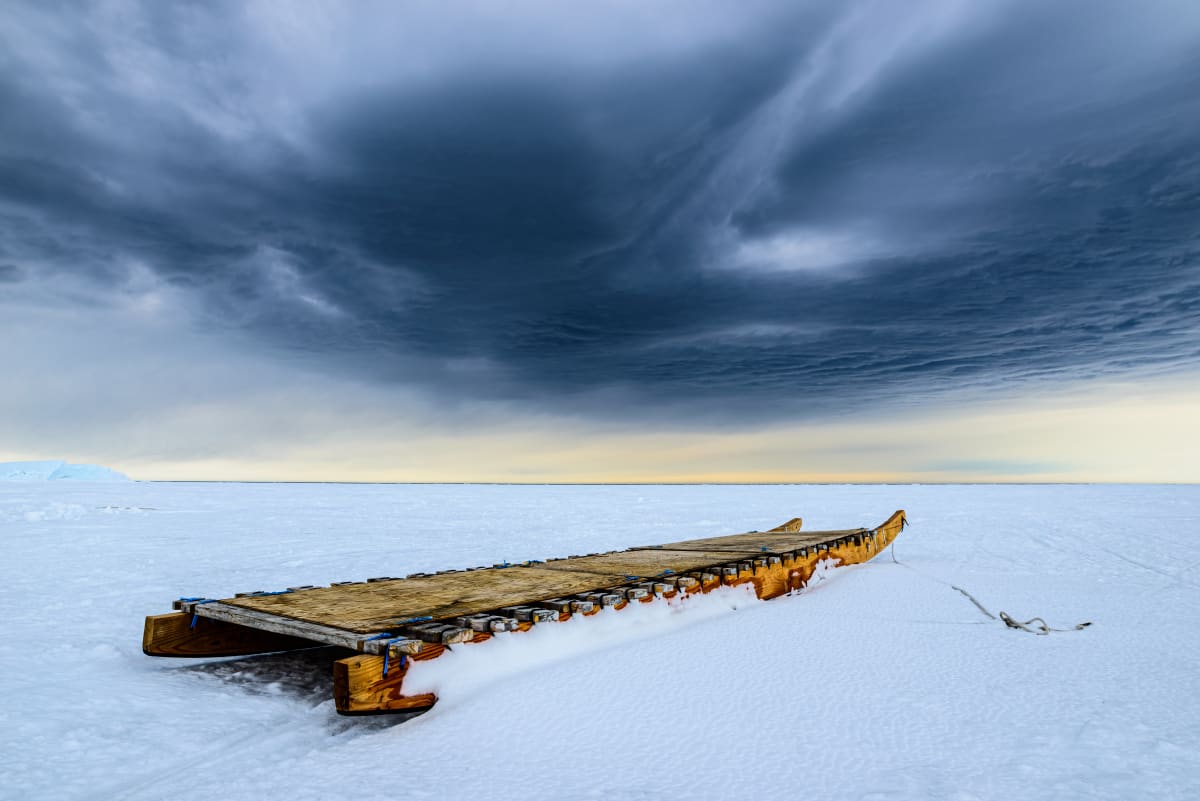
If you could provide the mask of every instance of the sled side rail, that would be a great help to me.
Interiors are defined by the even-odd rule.
[[[362,653],[382,655],[387,650],[394,654],[417,654],[425,644],[420,641],[393,637],[376,637],[234,606],[217,601],[182,602],[180,612],[147,617],[143,640],[143,652],[153,656],[220,656],[243,655],[325,646],[335,646]]]
[[[165,614],[147,616],[144,625],[142,648],[145,655],[159,657],[211,657],[240,656],[316,647],[322,643],[275,632],[196,616],[185,612],[178,611]]]

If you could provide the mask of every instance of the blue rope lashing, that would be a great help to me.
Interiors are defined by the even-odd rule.
[[[674,573],[674,571],[670,569],[665,569],[659,574],[664,576],[666,575],[670,575]]]
[[[432,616],[430,615],[413,617],[401,620],[395,621],[393,625],[403,625],[411,623],[427,621],[432,620]]]
[[[387,677],[391,644],[396,638],[392,632],[384,632],[365,638],[363,642],[372,641],[388,638],[389,642],[385,643],[385,658],[383,670],[383,676]]]
[[[382,674],[384,678],[388,677],[390,656],[390,648],[393,642],[399,641],[406,638],[400,637],[390,641],[385,644],[385,657]],[[407,658],[405,654],[401,654],[399,666],[402,670],[406,666]]]
[[[196,607],[202,604],[213,603],[218,602],[218,599],[193,599]],[[197,614],[194,606],[192,618],[189,625],[190,630],[195,628],[198,618]]]

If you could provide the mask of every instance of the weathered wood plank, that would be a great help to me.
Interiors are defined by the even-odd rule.
[[[650,579],[661,575],[685,572],[728,560],[739,555],[752,556],[758,549],[743,549],[733,554],[723,551],[657,549],[639,549],[550,561],[537,565],[538,569],[549,571],[567,571],[592,573],[624,579],[630,581],[637,579]]]
[[[225,599],[224,604],[361,634],[391,630],[422,619],[440,620],[492,611],[507,606],[533,604],[540,601],[608,587],[615,581],[593,573],[567,570],[547,571],[536,565],[463,571],[391,581],[314,589],[303,592]]]
[[[332,645],[366,653],[383,654],[385,639],[371,639],[361,634],[238,607],[220,602],[209,602],[195,605],[191,608],[198,616],[252,627],[279,634],[309,640],[314,644]],[[391,643],[392,650],[402,650],[407,653],[418,653],[422,645],[418,639],[407,643]]]
[[[182,612],[149,616],[145,619],[142,648],[146,655],[160,657],[213,657],[258,654],[314,647],[320,643],[274,632],[201,617],[196,619],[193,627],[193,615]]]
[[[713,552],[720,551],[739,551],[749,553],[778,553],[861,533],[864,529],[802,532],[775,531],[767,532],[754,532],[711,538],[679,541],[660,545],[641,546],[631,550],[689,550]]]

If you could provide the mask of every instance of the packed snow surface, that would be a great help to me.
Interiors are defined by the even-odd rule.
[[[48,460],[39,461],[0,462],[0,480],[69,480],[92,481],[129,481],[129,477],[108,467],[86,464],[72,464],[61,461]]]
[[[751,798],[760,799],[1200,799],[1200,557],[1191,547],[1200,523],[1200,486],[509,486],[279,485],[32,482],[0,486],[0,616],[0,797],[7,799],[605,799]],[[811,530],[877,525],[904,507],[912,524],[889,552],[864,565],[828,571],[804,593],[762,603],[734,589],[671,606],[655,603],[464,646],[410,677],[442,696],[433,712],[404,723],[388,718],[339,718],[330,699],[329,656],[279,656],[229,660],[151,659],[139,651],[143,615],[168,611],[172,599],[565,555],[770,527],[799,514]],[[968,592],[993,614],[1043,618],[1060,632],[1035,637],[991,620],[954,586]]]

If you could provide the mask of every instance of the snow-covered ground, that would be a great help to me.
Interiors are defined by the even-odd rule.
[[[7,799],[606,799],[750,798],[763,799],[1200,799],[1200,555],[1191,547],[1200,529],[1200,486],[522,486],[270,485],[49,482],[0,485],[0,796]],[[198,662],[152,659],[140,654],[141,619],[181,595],[223,596],[241,591],[577,553],[768,527],[799,514],[811,530],[877,524],[901,507],[912,523],[889,555],[832,573],[804,594],[761,603],[730,593],[673,613],[655,606],[591,618],[475,646],[429,664],[442,699],[432,713],[399,725],[387,718],[338,718],[331,705],[327,661],[292,657]],[[1064,628],[1092,620],[1090,629],[1034,637],[990,620],[950,585],[962,587],[990,609]]]

